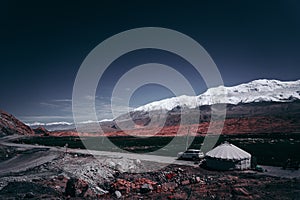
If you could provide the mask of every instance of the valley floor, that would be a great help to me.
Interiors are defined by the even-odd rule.
[[[179,161],[175,164],[168,164],[173,162],[175,158],[160,157],[133,157],[129,154],[101,153],[95,156],[89,155],[87,150],[71,149],[66,153],[64,148],[11,143],[9,139],[16,139],[18,136],[10,136],[6,138],[2,138],[0,142],[2,154],[0,165],[0,199],[21,199],[25,198],[40,199],[151,199],[297,199],[300,195],[300,179],[299,170],[282,170],[281,168],[264,166],[267,171],[263,173],[251,171],[234,171],[220,172],[207,170],[190,161]],[[160,170],[152,171],[160,166]]]

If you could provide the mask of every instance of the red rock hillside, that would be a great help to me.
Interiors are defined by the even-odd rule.
[[[33,135],[34,133],[34,131],[28,126],[23,123],[17,119],[12,115],[0,110],[0,137],[3,136],[15,134],[28,135]]]

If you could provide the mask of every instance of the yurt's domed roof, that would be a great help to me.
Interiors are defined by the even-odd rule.
[[[252,155],[234,145],[227,142],[224,143],[218,146],[210,151],[206,153],[206,157],[207,156],[214,158],[224,159],[231,160],[240,160],[248,158],[252,157],[250,156]]]

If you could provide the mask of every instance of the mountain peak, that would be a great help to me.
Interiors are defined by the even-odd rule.
[[[300,80],[294,81],[284,81],[264,79],[258,79],[250,82],[230,87],[220,86],[214,88],[210,88],[205,92],[197,96],[186,96],[186,95],[165,99],[158,101],[153,102],[137,108],[133,111],[146,111],[161,110],[165,110],[169,111],[178,106],[182,107],[193,108],[204,105],[211,105],[216,103],[237,104],[241,103],[262,102],[264,101],[269,102],[288,102],[296,99],[300,99]],[[219,94],[221,94],[219,99],[214,96]],[[219,90],[223,90],[222,92]]]

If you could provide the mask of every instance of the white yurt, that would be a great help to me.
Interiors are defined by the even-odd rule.
[[[227,142],[224,143],[216,147],[210,151],[206,153],[206,164],[208,168],[219,170],[226,170],[241,169],[239,170],[247,169],[251,168],[251,154],[241,149],[234,145]]]

